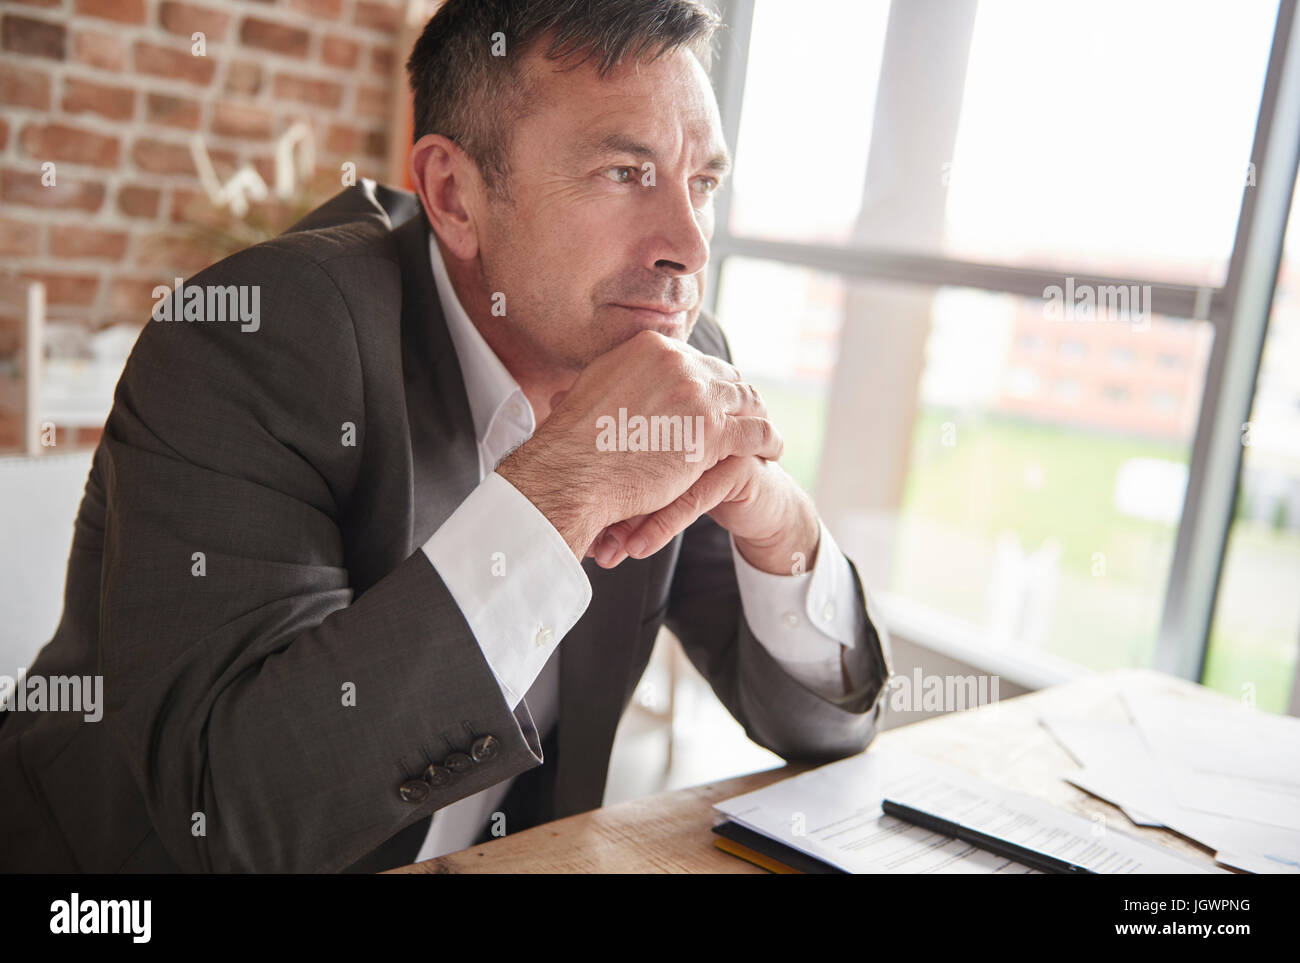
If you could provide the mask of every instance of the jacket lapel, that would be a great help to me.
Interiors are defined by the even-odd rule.
[[[411,444],[414,522],[410,552],[422,545],[479,484],[477,444],[468,399],[455,349],[446,325],[429,259],[427,219],[422,211],[393,232],[399,251],[402,281],[402,341],[403,371]]]

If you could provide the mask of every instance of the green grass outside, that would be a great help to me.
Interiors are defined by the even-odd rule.
[[[1188,446],[1105,435],[991,415],[923,409],[917,417],[890,590],[981,626],[987,622],[989,569],[997,536],[1014,532],[1025,552],[1034,552],[1052,538],[1061,544],[1059,585],[1043,647],[1052,653],[1098,669],[1151,665],[1177,527],[1124,516],[1114,506],[1115,475],[1125,460],[1142,457],[1186,463]],[[1248,683],[1260,708],[1285,712],[1295,663],[1300,612],[1300,534],[1240,520],[1234,526],[1205,673],[1206,685],[1237,696]],[[825,425],[823,392],[762,383],[761,390],[787,444],[782,464],[805,488],[814,489]],[[943,445],[945,422],[955,426],[955,445]],[[1104,555],[1105,574],[1094,573],[1095,552]]]

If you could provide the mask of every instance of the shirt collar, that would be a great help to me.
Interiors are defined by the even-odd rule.
[[[516,419],[530,436],[535,428],[534,413],[520,386],[472,323],[454,291],[434,233],[431,229],[429,235],[430,259],[440,303],[457,355],[479,444],[484,443],[494,422],[512,400],[519,403]]]

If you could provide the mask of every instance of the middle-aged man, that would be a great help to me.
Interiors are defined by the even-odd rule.
[[[889,667],[888,639],[870,614],[856,571],[831,540],[808,498],[775,463],[782,447],[759,396],[730,363],[722,330],[700,310],[716,192],[730,165],[705,67],[717,17],[691,0],[450,0],[429,23],[408,62],[415,98],[414,195],[366,184],[343,191],[281,237],[236,254],[192,278],[186,290],[258,292],[256,322],[187,315],[185,290],[145,328],[125,368],[77,517],[61,623],[28,675],[103,674],[103,721],[68,713],[0,713],[1,869],[100,871],[333,871],[384,869],[600,805],[614,733],[664,623],[752,739],[788,759],[830,759],[864,749],[877,729]],[[633,426],[637,416],[673,427],[649,440]]]

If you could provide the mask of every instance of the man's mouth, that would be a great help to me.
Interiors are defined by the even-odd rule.
[[[690,307],[638,304],[614,304],[613,306],[631,314],[644,326],[666,333],[674,333],[684,328],[689,316]]]

